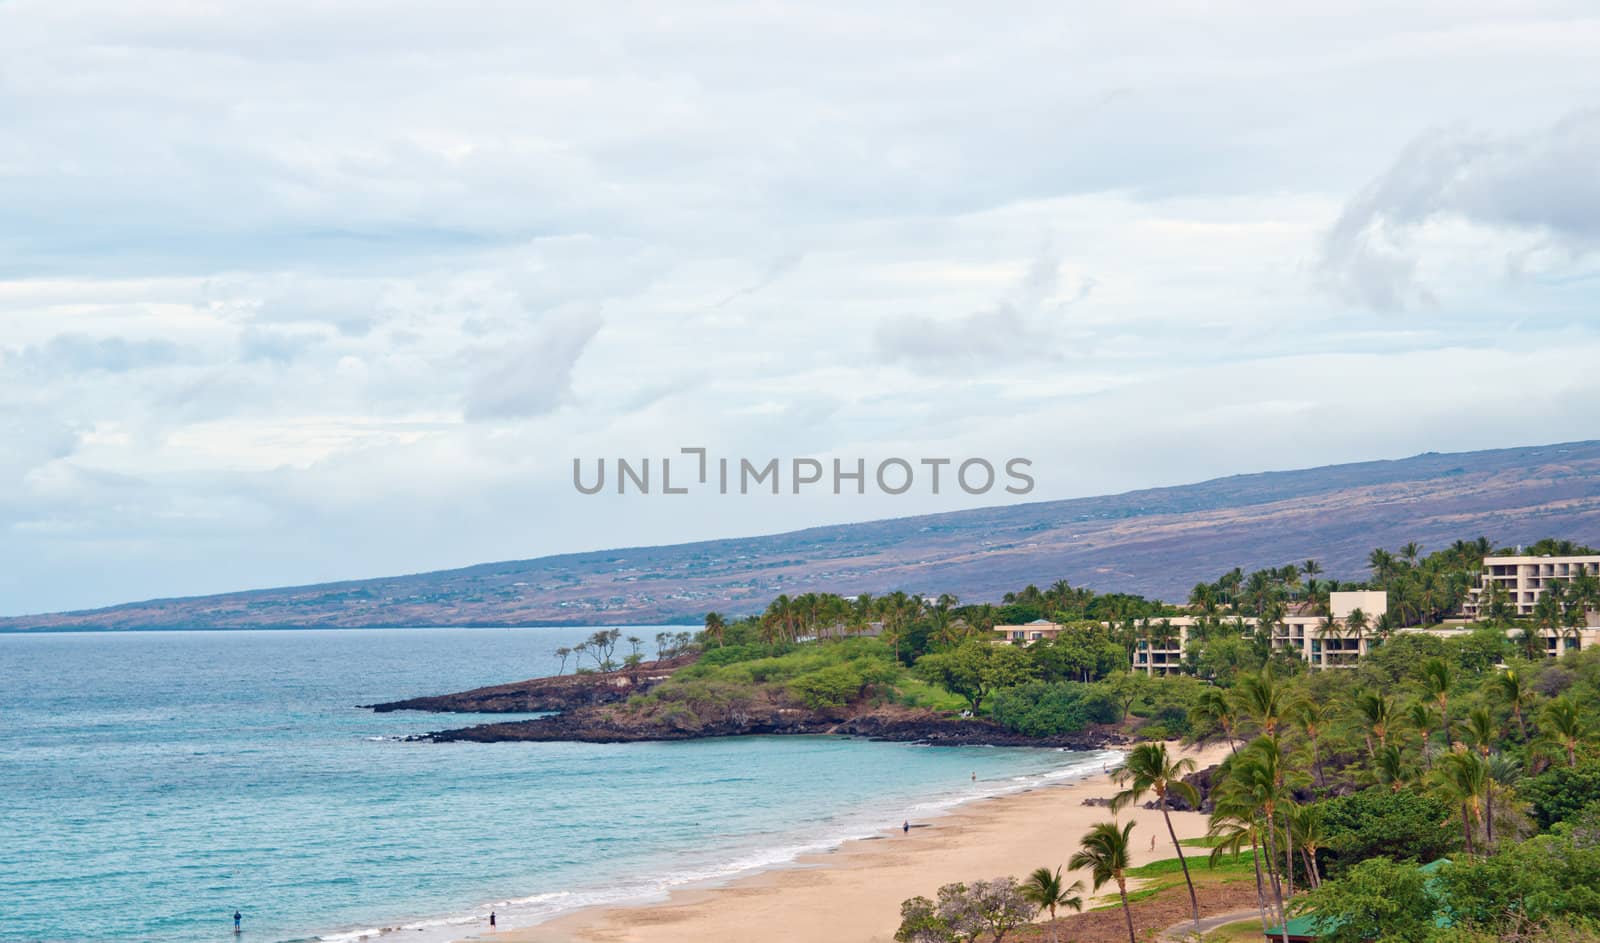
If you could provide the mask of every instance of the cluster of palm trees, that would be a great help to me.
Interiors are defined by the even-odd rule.
[[[877,632],[898,651],[908,632],[920,622],[926,622],[934,641],[946,645],[955,645],[968,638],[989,633],[999,617],[994,605],[961,607],[956,596],[946,593],[932,600],[900,590],[880,596],[865,593],[850,597],[827,593],[776,596],[755,622],[758,637],[767,646],[801,641],[837,639]],[[706,621],[705,640],[721,645],[728,625],[719,613],[709,613]]]
[[[1442,658],[1428,658],[1418,666],[1410,695],[1389,690],[1357,690],[1345,711],[1294,693],[1268,669],[1243,679],[1232,691],[1209,690],[1197,709],[1218,727],[1235,753],[1222,769],[1212,794],[1211,835],[1217,842],[1213,855],[1249,846],[1256,862],[1262,919],[1283,926],[1297,871],[1314,888],[1322,882],[1315,854],[1323,841],[1322,805],[1300,802],[1311,785],[1324,789],[1323,738],[1339,725],[1357,734],[1366,751],[1353,772],[1393,790],[1416,789],[1437,795],[1459,814],[1464,849],[1470,856],[1495,848],[1496,802],[1507,810],[1523,765],[1501,748],[1520,741],[1527,755],[1574,765],[1591,736],[1590,715],[1570,694],[1541,701],[1516,669],[1497,672],[1486,685],[1487,703],[1478,703],[1462,716],[1454,697],[1462,687],[1453,666]],[[1537,716],[1538,730],[1530,730],[1529,718]],[[1505,724],[1495,717],[1509,713]]]
[[[1197,584],[1190,592],[1189,605],[1204,616],[1245,615],[1266,619],[1276,613],[1281,616],[1286,607],[1296,603],[1321,604],[1325,607],[1329,592],[1341,588],[1337,581],[1322,581],[1318,579],[1324,568],[1313,558],[1302,563],[1259,569],[1247,575],[1237,567],[1223,574],[1214,582]]]

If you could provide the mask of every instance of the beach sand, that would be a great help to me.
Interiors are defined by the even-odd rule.
[[[875,838],[848,842],[832,852],[804,857],[792,867],[762,872],[715,887],[679,890],[662,903],[581,910],[529,929],[503,928],[491,938],[507,943],[686,943],[759,939],[776,943],[890,943],[898,926],[900,901],[919,894],[932,899],[941,884],[1011,875],[1020,879],[1039,866],[1064,866],[1090,825],[1113,818],[1108,808],[1082,804],[1087,797],[1109,798],[1118,788],[1099,771],[1071,782],[967,803],[904,834],[897,825]],[[1136,808],[1122,811],[1122,821],[1133,818],[1134,865],[1174,855],[1159,811]],[[1200,837],[1206,831],[1204,815],[1173,812],[1171,820],[1180,838]],[[1228,755],[1227,745],[1183,752],[1203,769]],[[1092,884],[1086,871],[1066,879],[1084,879],[1086,888]],[[1101,891],[1115,895],[1113,884]]]

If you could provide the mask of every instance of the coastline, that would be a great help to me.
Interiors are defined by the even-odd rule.
[[[1064,866],[1088,826],[1111,817],[1106,807],[1083,805],[1085,798],[1109,798],[1118,788],[1104,771],[1092,770],[1057,783],[1043,783],[1022,791],[969,799],[918,821],[909,833],[890,827],[871,837],[847,840],[828,851],[803,855],[792,862],[709,885],[689,885],[669,892],[666,901],[582,908],[529,927],[502,926],[493,934],[484,925],[458,942],[493,940],[505,943],[694,943],[708,939],[761,939],[794,943],[831,943],[840,939],[889,943],[898,925],[900,901],[919,894],[931,898],[941,884],[1010,875],[1020,878],[1038,866]],[[1134,819],[1134,865],[1173,855],[1159,810],[1125,809],[1121,819]],[[1174,812],[1171,821],[1180,838],[1200,837],[1207,827],[1203,814]],[[1182,752],[1202,769],[1225,758],[1229,748],[1221,744]],[[1072,873],[1066,881],[1088,877],[1084,873]]]

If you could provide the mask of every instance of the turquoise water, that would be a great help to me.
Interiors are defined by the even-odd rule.
[[[765,867],[988,793],[1013,790],[1101,763],[1099,755],[979,748],[930,748],[826,738],[758,738],[666,744],[436,744],[400,742],[399,737],[474,722],[474,715],[373,714],[354,705],[554,673],[552,649],[589,635],[590,629],[411,629],[403,630],[0,635],[0,935],[2,941],[232,941],[231,913],[243,911],[246,941],[345,940],[377,928],[406,926],[405,940],[432,943],[480,933],[489,907],[498,909],[502,925],[524,925],[586,904],[660,897],[671,888]]]

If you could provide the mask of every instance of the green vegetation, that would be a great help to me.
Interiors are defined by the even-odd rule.
[[[1326,580],[1315,560],[1246,574],[1237,569],[1193,588],[1185,613],[1197,618],[1178,674],[1153,677],[1127,670],[1141,645],[1169,648],[1176,608],[1136,597],[1098,594],[1062,583],[1008,594],[1000,605],[964,606],[948,595],[931,603],[903,593],[851,599],[822,595],[780,597],[761,616],[735,621],[708,617],[698,661],[630,703],[674,723],[696,723],[765,701],[828,711],[897,704],[983,717],[1027,737],[1061,737],[1099,726],[1119,728],[1145,740],[1130,756],[1114,809],[1152,798],[1162,810],[1199,804],[1191,772],[1155,740],[1226,741],[1231,755],[1208,779],[1210,865],[1254,883],[1261,924],[1287,939],[1289,919],[1314,910],[1319,931],[1335,941],[1390,939],[1438,943],[1593,935],[1600,911],[1600,649],[1546,657],[1545,637],[1573,637],[1600,606],[1600,581],[1586,575],[1551,583],[1525,620],[1491,588],[1478,600],[1487,619],[1449,637],[1398,631],[1437,622],[1461,606],[1491,544],[1464,540],[1430,556],[1414,545],[1370,555],[1370,579],[1357,584]],[[1075,841],[1070,866],[1090,868],[1095,888],[1115,883],[1133,936],[1129,899],[1158,889],[1127,890],[1128,879],[1163,874],[1163,887],[1184,880],[1194,918],[1201,916],[1193,872],[1169,824],[1176,858],[1140,869],[1128,868],[1129,823],[1105,822]],[[1296,655],[1275,649],[1272,630],[1290,612],[1322,614],[1329,633],[1369,629],[1372,650],[1341,670],[1313,671]],[[908,900],[904,940],[971,939],[1005,929],[975,929],[974,884],[933,901]],[[1370,619],[1357,611],[1341,626],[1328,618],[1329,592],[1370,588],[1388,593],[1389,613]],[[1033,914],[1074,897],[1056,873],[1041,868],[1021,892]],[[1057,637],[1025,646],[998,644],[989,629],[1039,618],[1064,627]],[[962,912],[971,936],[951,928]],[[1548,552],[1582,551],[1551,542]]]
[[[1068,866],[1073,869],[1086,868],[1090,870],[1093,886],[1096,891],[1108,882],[1114,882],[1117,886],[1126,920],[1130,943],[1137,943],[1127,887],[1127,874],[1130,862],[1130,835],[1135,823],[1131,821],[1121,827],[1113,821],[1096,824],[1079,840],[1079,850],[1072,855]]]
[[[994,943],[1000,943],[1011,930],[1029,921],[1040,909],[1032,894],[1010,877],[995,880],[948,884],[938,889],[936,902],[920,896],[904,901],[901,908],[902,922],[894,939],[903,943],[972,943],[987,934]],[[1050,909],[1066,902],[1066,891],[1051,898]]]

